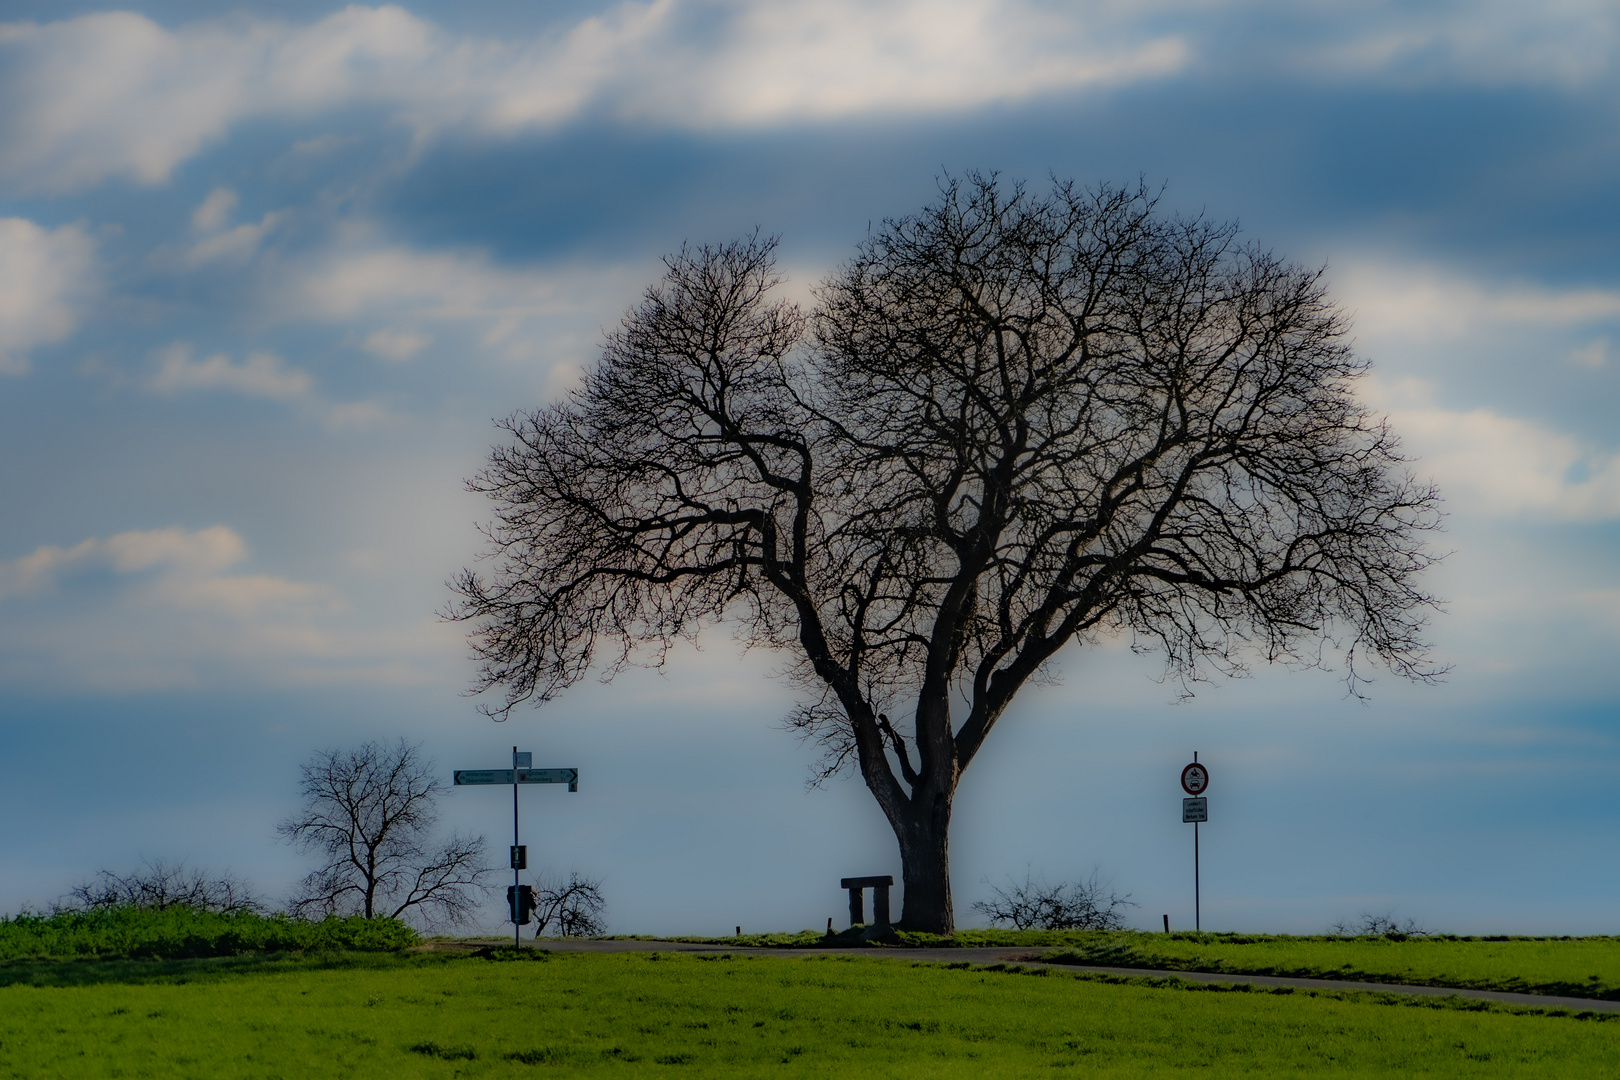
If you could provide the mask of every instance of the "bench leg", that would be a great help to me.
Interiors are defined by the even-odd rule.
[[[890,928],[890,916],[889,887],[884,885],[876,885],[874,889],[874,924],[881,929],[886,930]]]
[[[849,897],[849,914],[851,926],[865,923],[863,899],[863,891],[857,887],[848,889]]]

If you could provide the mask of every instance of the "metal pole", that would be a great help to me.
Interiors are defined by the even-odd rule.
[[[514,925],[514,949],[521,949],[521,926],[518,920],[518,912],[521,906],[521,896],[520,871],[514,864],[514,877],[513,900],[511,913]],[[513,845],[514,851],[519,843],[518,791],[517,774],[517,748],[515,745],[512,749],[513,785]]]
[[[1201,891],[1199,857],[1199,823],[1195,820],[1195,932],[1201,932]],[[1194,762],[1197,763],[1198,757],[1197,751],[1194,751]]]

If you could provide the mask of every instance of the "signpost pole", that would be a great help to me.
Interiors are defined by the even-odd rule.
[[[521,907],[521,872],[515,865],[517,861],[514,857],[514,879],[512,911],[514,927],[514,949],[521,949],[521,926],[518,920],[518,912]],[[517,848],[519,844],[518,787],[518,751],[516,745],[512,748],[513,756],[513,849]]]
[[[521,871],[527,869],[526,850],[519,843],[519,806],[518,785],[525,783],[565,783],[570,792],[578,792],[578,768],[533,768],[531,752],[520,752],[514,746],[511,770],[454,770],[453,785],[497,785],[511,783],[513,787],[513,843],[511,849],[511,865],[514,872],[514,884],[511,891],[511,915],[514,925],[514,948],[521,948],[521,927],[525,910]],[[532,905],[527,907],[527,913],[532,914]]]
[[[1181,787],[1191,797],[1183,799],[1183,823],[1194,823],[1195,924],[1195,931],[1201,931],[1201,892],[1199,838],[1199,824],[1207,820],[1207,799],[1204,795],[1209,783],[1209,770],[1198,762],[1198,755],[1195,750],[1192,762],[1181,771]]]

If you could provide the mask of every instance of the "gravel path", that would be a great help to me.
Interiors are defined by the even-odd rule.
[[[541,948],[559,952],[672,952],[723,953],[796,957],[838,954],[897,960],[949,963],[1006,964],[1135,978],[1170,979],[1209,983],[1289,987],[1301,990],[1355,991],[1438,997],[1452,996],[1534,1008],[1597,1012],[1620,1012],[1620,1001],[1444,987],[1275,976],[1199,972],[1042,962],[1043,951],[1026,948],[881,948],[789,949],[653,940],[523,940],[523,948]],[[466,950],[511,944],[510,938],[433,943],[422,948],[433,950]]]

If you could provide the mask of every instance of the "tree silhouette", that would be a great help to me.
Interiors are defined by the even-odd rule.
[[[330,750],[318,753],[302,765],[303,810],[279,823],[278,834],[303,850],[316,852],[324,861],[302,881],[290,908],[296,914],[358,913],[366,917],[419,915],[429,923],[464,921],[472,915],[492,870],[484,864],[484,838],[454,834],[439,842],[430,836],[438,819],[436,801],[446,788],[432,761],[422,758],[419,746],[400,740],[390,747],[372,741],[348,751]]]
[[[972,174],[916,216],[884,222],[820,288],[813,312],[776,298],[773,239],[683,249],[605,344],[599,363],[564,401],[509,418],[503,443],[469,486],[492,499],[491,574],[462,571],[450,616],[472,622],[480,690],[503,689],[501,716],[523,701],[545,702],[597,665],[609,678],[628,662],[662,663],[672,642],[724,619],[746,643],[779,651],[803,697],[790,722],[825,748],[822,778],[853,762],[897,833],[904,873],[903,927],[945,933],[953,928],[947,837],[957,783],[1021,688],[1046,675],[1061,648],[1113,636],[1161,653],[1182,685],[1259,660],[1305,666],[1341,661],[1353,693],[1369,659],[1413,680],[1433,677],[1420,632],[1431,600],[1415,579],[1432,561],[1421,540],[1438,523],[1437,492],[1409,476],[1395,438],[1352,392],[1367,365],[1348,348],[1344,316],[1326,295],[1322,276],[1238,241],[1236,226],[1160,213],[1149,191],[1056,183],[1048,197]]]

